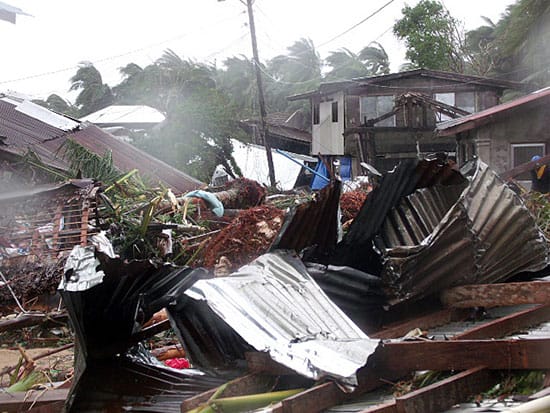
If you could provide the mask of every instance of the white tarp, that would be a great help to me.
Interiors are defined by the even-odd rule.
[[[233,155],[237,164],[241,170],[245,178],[251,179],[265,185],[270,185],[266,152],[265,147],[252,144],[246,144],[232,138],[233,149],[234,147]],[[277,185],[281,190],[289,190],[293,188],[301,169],[299,165],[272,149],[272,155]],[[306,161],[311,162],[316,162],[316,158],[304,155],[285,152],[294,159],[302,163]]]

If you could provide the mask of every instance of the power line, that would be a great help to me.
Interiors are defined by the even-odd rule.
[[[115,55],[113,55],[98,59],[94,59],[93,64],[102,63],[108,61],[114,60],[133,54],[153,48],[157,46],[179,40],[197,32],[204,30],[205,26],[193,31],[184,33],[168,39],[167,39],[139,48]],[[23,81],[52,75],[72,70],[78,69],[79,65],[74,65],[59,69],[26,76],[14,79],[0,81],[0,85]],[[219,20],[212,24],[216,25],[239,17],[246,12],[242,11],[237,14]]]
[[[323,47],[324,46],[343,36],[359,26],[367,21],[374,16],[380,12],[396,0],[390,0],[378,9],[366,17],[343,32],[324,42],[317,46],[317,48]]]

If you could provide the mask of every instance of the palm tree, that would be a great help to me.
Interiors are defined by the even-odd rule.
[[[287,49],[289,53],[285,55],[280,55],[273,58],[268,65],[268,69],[273,76],[279,79],[289,82],[296,82],[319,81],[321,76],[322,61],[311,39],[302,38],[291,45]]]
[[[257,88],[253,64],[251,60],[242,55],[238,57],[232,57],[225,59],[223,63],[224,69],[218,70],[216,79],[219,88],[228,93],[231,98],[240,111],[243,118],[252,114],[255,107],[257,107]]]
[[[325,76],[325,80],[343,80],[366,76],[369,74],[365,64],[358,55],[346,48],[340,48],[339,50],[330,52],[330,53],[325,60],[328,65],[331,69]]]
[[[387,54],[382,45],[376,42],[372,42],[357,54],[346,48],[342,48],[337,51],[331,52],[325,60],[332,69],[326,75],[326,80],[348,79],[371,76],[375,76],[389,73],[389,59]]]
[[[83,116],[96,111],[112,104],[114,100],[114,96],[110,88],[107,84],[103,84],[102,78],[100,72],[95,68],[91,62],[81,62],[76,74],[70,79],[71,85],[70,90],[81,90],[76,99],[75,103],[78,108],[79,115]]]
[[[381,75],[389,73],[389,58],[385,50],[381,44],[377,42],[372,42],[361,50],[358,55],[361,60],[365,65],[368,71],[369,76],[374,76]]]

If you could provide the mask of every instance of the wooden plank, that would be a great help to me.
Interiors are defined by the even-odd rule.
[[[44,325],[58,325],[66,323],[68,320],[68,316],[66,312],[59,313],[43,314],[38,315],[30,313],[25,314],[21,314],[17,317],[12,319],[6,320],[0,322],[0,332],[19,329],[19,328],[28,327],[41,324]]]
[[[9,413],[25,411],[29,409],[34,403],[34,407],[42,406],[56,402],[64,402],[68,395],[70,389],[51,389],[47,390],[31,390],[27,392],[5,393],[0,391],[0,411]]]
[[[535,161],[530,161],[526,163],[517,166],[512,169],[500,174],[500,176],[503,180],[507,180],[512,179],[524,172],[530,171],[534,169],[539,165],[548,164],[550,163],[550,155],[546,155]]]
[[[550,305],[541,305],[536,307],[521,311],[515,313],[478,326],[464,332],[453,337],[452,340],[472,339],[495,338],[500,338],[519,331],[528,327],[534,326],[550,320]]]
[[[396,413],[413,413],[436,412],[443,411],[448,409],[455,404],[467,400],[472,396],[481,392],[491,387],[496,382],[489,370],[480,366],[468,370],[457,374],[433,384],[409,393],[403,396],[396,398]]]
[[[346,395],[332,382],[328,382],[315,386],[305,391],[281,401],[282,407],[282,412],[287,413],[300,413],[302,412],[315,413],[323,411],[342,402]]]
[[[225,389],[220,397],[229,397],[261,393],[267,391],[266,385],[269,380],[266,376],[262,376],[258,374],[248,374],[248,375],[232,380]],[[181,413],[194,409],[207,402],[218,389],[217,387],[208,391],[199,394],[183,401],[181,405]]]
[[[469,285],[452,288],[444,291],[441,295],[441,300],[446,306],[456,308],[491,307],[526,304],[546,304],[550,303],[550,282],[546,281],[542,282],[523,282],[511,283],[489,284]]]
[[[446,324],[455,319],[454,309],[444,309],[431,314],[424,315],[413,319],[387,326],[376,332],[368,334],[370,338],[385,339],[399,338],[402,337],[415,328],[419,328],[425,330]]]
[[[141,341],[151,337],[159,333],[167,330],[171,328],[170,320],[166,319],[162,321],[152,325],[132,335],[130,339],[130,343],[137,343]]]
[[[511,340],[467,340],[445,341],[408,341],[383,343],[381,348],[377,349],[379,368],[395,370],[402,369],[411,371],[424,370],[462,370],[484,365],[491,369],[550,369],[550,339],[537,339],[523,340],[513,339]]]

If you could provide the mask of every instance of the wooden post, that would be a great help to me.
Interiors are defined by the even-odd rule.
[[[274,188],[276,183],[271,149],[269,141],[267,127],[265,117],[266,117],[266,113],[260,64],[255,31],[255,25],[252,5],[253,1],[251,0],[247,0],[247,5],[251,38],[252,42],[253,58],[256,75],[260,112],[260,136],[262,137],[266,152],[269,172],[270,184]]]

